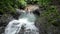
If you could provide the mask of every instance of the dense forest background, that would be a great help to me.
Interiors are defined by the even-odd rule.
[[[34,4],[39,5],[40,11],[40,15],[38,19],[37,17],[37,21],[36,26],[43,31],[40,33],[44,34],[60,34],[60,0],[0,0],[0,33],[2,33],[3,32],[5,27],[11,19],[13,19],[19,16],[18,15],[16,12],[16,8],[19,9],[25,9],[23,8],[29,4]]]

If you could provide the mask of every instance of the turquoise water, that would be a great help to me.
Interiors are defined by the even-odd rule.
[[[24,34],[39,34],[39,32],[37,31],[39,31],[37,27],[34,25],[36,18],[36,16],[32,13],[26,13],[26,10],[25,12],[21,14],[18,20],[14,20],[10,21],[6,28],[5,29],[5,34],[19,34],[17,33]],[[23,27],[24,32],[20,31],[22,30],[22,25],[24,28]]]

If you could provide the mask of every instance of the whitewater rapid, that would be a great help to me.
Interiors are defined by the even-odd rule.
[[[14,20],[10,21],[6,28],[5,29],[5,34],[39,34],[39,29],[34,25],[36,18],[36,16],[32,13],[25,13],[25,12],[21,14],[18,20]],[[22,29],[23,26],[23,31]],[[22,30],[22,31],[21,32],[21,30]]]

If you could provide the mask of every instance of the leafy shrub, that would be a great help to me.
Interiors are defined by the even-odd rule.
[[[41,15],[41,17],[46,17],[46,18],[48,22],[47,26],[49,24],[53,24],[55,26],[60,26],[59,23],[60,25],[59,21],[60,23],[59,19],[60,21],[60,15],[57,9],[57,6],[51,5],[50,6],[51,1],[54,1],[52,0],[38,0],[38,1],[37,3],[39,3],[37,4],[41,6],[45,9],[42,11],[44,11]],[[36,2],[37,0],[35,0]]]

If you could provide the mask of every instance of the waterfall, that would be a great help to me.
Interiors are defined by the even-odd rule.
[[[5,31],[4,34],[39,34],[39,30],[38,29],[34,24],[35,20],[36,20],[36,16],[32,13],[27,13],[25,12],[27,11],[23,12],[20,16],[18,20],[14,20],[10,21],[6,28],[5,27]]]

